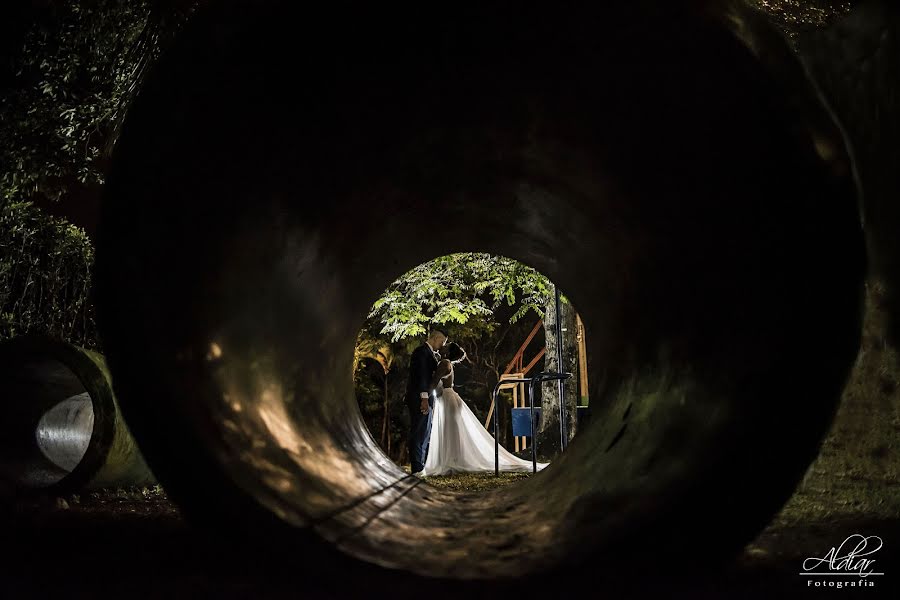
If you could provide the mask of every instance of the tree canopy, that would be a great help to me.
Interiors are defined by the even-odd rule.
[[[403,398],[406,386],[409,355],[432,325],[446,325],[452,339],[460,341],[467,351],[470,360],[462,367],[456,384],[462,384],[467,402],[480,420],[485,418],[491,402],[490,391],[533,324],[522,319],[530,313],[540,318],[554,295],[552,283],[538,271],[510,258],[480,253],[458,253],[440,257],[412,269],[395,280],[375,302],[356,344],[355,387],[361,413],[370,430],[386,452],[397,460],[403,460],[407,431]],[[505,413],[501,418],[504,441],[509,436]]]
[[[470,334],[490,333],[496,328],[495,311],[502,305],[516,308],[508,322],[513,323],[532,311],[540,317],[552,292],[552,285],[547,278],[534,269],[510,258],[480,253],[458,253],[440,257],[412,269],[396,280],[374,304],[369,315],[370,322],[380,327],[379,333],[388,337],[394,342],[425,334],[430,325],[451,323],[466,327]]]

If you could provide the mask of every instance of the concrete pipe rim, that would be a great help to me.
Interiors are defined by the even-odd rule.
[[[731,506],[759,505],[738,524],[708,523],[695,538],[715,540],[722,555],[736,550],[771,517],[810,460],[828,423],[853,357],[862,278],[861,243],[852,177],[831,168],[847,159],[840,135],[811,86],[786,87],[728,30],[709,32],[709,43],[753,76],[746,85],[777,110],[772,122],[762,119],[768,106],[753,106],[733,125],[753,148],[784,142],[758,161],[766,175],[785,177],[780,188],[736,164],[726,174],[751,191],[734,189],[737,217],[714,202],[719,196],[691,178],[682,182],[701,197],[680,191],[685,213],[659,201],[655,182],[616,154],[602,154],[560,107],[574,101],[578,117],[592,117],[579,100],[547,92],[545,117],[556,120],[535,149],[514,146],[526,137],[516,120],[528,111],[505,116],[487,101],[469,111],[439,113],[448,106],[431,95],[429,108],[449,119],[435,128],[444,147],[420,138],[404,149],[387,141],[377,156],[380,130],[363,107],[349,115],[376,133],[367,137],[340,123],[326,101],[303,106],[324,112],[350,142],[339,148],[319,121],[288,126],[269,114],[296,104],[295,96],[260,97],[252,87],[265,75],[260,57],[229,50],[228,30],[209,19],[188,38],[145,91],[123,136],[104,208],[98,252],[99,316],[119,399],[162,485],[198,519],[229,520],[249,529],[264,521],[284,533],[389,569],[448,579],[516,579],[600,555],[641,556],[635,531],[659,533],[669,550],[676,548],[690,518],[707,513],[724,520]],[[554,465],[515,487],[481,498],[452,495],[413,483],[378,450],[359,419],[346,370],[369,302],[404,270],[451,251],[482,251],[509,256],[540,270],[570,294],[588,326],[616,332],[617,321],[642,325],[625,300],[648,302],[670,287],[681,295],[652,315],[634,338],[649,341],[637,351],[606,411],[608,427],[590,427]],[[790,465],[773,470],[773,491],[751,490],[743,499],[740,478],[730,472],[718,493],[712,482],[727,465],[726,455],[761,481],[764,468],[736,445],[748,436],[736,423],[742,418],[768,426],[774,448],[793,449]],[[791,386],[766,397],[765,376],[787,381],[789,357],[772,343],[795,344],[787,312],[796,318],[796,333],[812,347],[797,359],[802,366],[829,365],[812,394]],[[434,248],[411,241],[396,245],[387,265],[357,251],[421,225],[423,212],[446,225],[447,238]],[[645,284],[627,282],[604,297],[601,283],[653,273],[658,264],[677,268],[671,253],[680,252],[691,267],[718,253],[736,262],[738,272],[672,270]],[[316,197],[334,185],[351,210],[365,192],[389,208],[375,233]],[[413,173],[392,188],[360,157],[341,170],[296,174],[303,166],[356,152],[375,163],[397,158],[391,174]],[[221,133],[215,99],[225,103],[258,102],[262,122]],[[621,168],[622,205],[591,205],[607,172],[595,166],[600,157]],[[701,242],[668,228],[673,221],[690,229],[692,209],[723,228]],[[596,359],[629,350],[620,332],[588,349]],[[500,217],[522,209],[526,217],[501,241],[489,237]],[[765,413],[798,393],[784,423],[769,423]],[[640,449],[630,436],[661,427],[659,446]],[[674,371],[637,376],[629,367],[655,365],[670,355]],[[558,258],[568,251],[598,269],[590,278]],[[813,132],[808,141],[791,120],[798,103],[813,108],[803,119]],[[720,300],[709,317],[688,299],[692,292]],[[301,132],[322,143],[315,152],[292,145]],[[816,331],[815,320],[834,318],[835,340]],[[804,430],[799,412],[819,400],[822,406]],[[783,43],[774,49],[795,73],[803,72]],[[260,170],[268,178],[259,186],[242,178],[241,169]],[[164,123],[185,134],[175,146],[159,131]],[[708,121],[702,131],[711,143],[728,139]],[[637,143],[624,139],[623,155],[645,156]],[[548,148],[549,159],[531,172],[528,160]],[[701,333],[725,347],[697,350]],[[470,214],[480,230],[465,231],[456,220]],[[827,158],[813,146],[816,134],[831,144]],[[691,144],[698,157],[715,161],[716,151]],[[552,507],[534,505],[532,492],[552,499]],[[613,134],[627,134],[627,126],[603,120]],[[371,176],[364,190],[352,186],[360,172]],[[733,161],[751,158],[732,140]],[[681,451],[674,459],[659,450],[667,443]],[[725,362],[744,353],[752,360],[738,366]],[[787,90],[794,93],[787,108],[776,103]],[[481,127],[496,115],[504,130]],[[779,287],[784,299],[753,287]],[[643,91],[623,67],[616,74]],[[595,235],[568,238],[566,227]],[[710,186],[731,181],[713,171]],[[160,375],[149,383],[141,377],[143,368]],[[442,171],[426,160],[444,156]],[[657,212],[631,214],[633,205]],[[690,133],[672,124],[671,135]],[[735,330],[731,346],[723,327]],[[716,410],[719,396],[732,403]],[[662,164],[655,175],[673,175]]]
[[[83,456],[74,469],[57,481],[48,485],[23,488],[15,483],[11,487],[15,493],[33,494],[63,494],[79,490],[89,483],[104,465],[116,428],[117,413],[112,388],[102,368],[81,348],[55,337],[41,334],[28,334],[0,342],[0,359],[5,365],[15,361],[28,362],[55,361],[61,364],[76,377],[90,398],[94,416],[90,440]]]

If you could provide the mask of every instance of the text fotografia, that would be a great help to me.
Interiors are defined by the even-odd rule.
[[[804,560],[801,575],[808,578],[807,587],[875,587],[875,582],[872,578],[885,575],[883,572],[878,572],[874,566],[876,560],[870,557],[883,547],[883,540],[877,536],[865,536],[858,534],[849,535],[838,547],[833,547],[822,557],[811,557]]]

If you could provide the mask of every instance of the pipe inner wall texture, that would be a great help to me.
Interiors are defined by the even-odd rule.
[[[147,82],[125,125],[105,197],[98,249],[98,314],[117,394],[142,449],[166,490],[196,522],[283,537],[318,552],[333,551],[365,564],[446,579],[509,580],[584,565],[614,574],[617,566],[664,556],[674,564],[702,557],[728,558],[755,536],[784,503],[817,453],[858,349],[864,254],[853,169],[839,128],[787,44],[756,14],[726,3],[632,3],[625,6],[454,9],[438,21],[419,22],[398,6],[356,8],[353,17],[326,7],[297,15],[289,3],[220,6],[201,12]],[[372,302],[402,272],[438,256],[464,250],[507,255],[538,269],[568,293],[586,325],[593,419],[555,462],[520,484],[480,497],[437,490],[408,475],[382,453],[359,417],[351,375],[354,343]]]

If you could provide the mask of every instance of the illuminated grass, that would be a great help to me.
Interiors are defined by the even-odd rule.
[[[464,492],[484,492],[508,486],[529,476],[527,473],[500,473],[499,477],[491,473],[459,473],[442,476],[426,477],[425,481],[429,484],[440,489]]]

